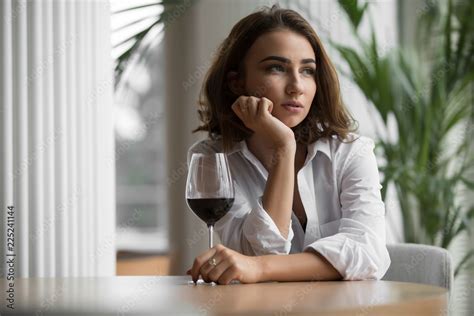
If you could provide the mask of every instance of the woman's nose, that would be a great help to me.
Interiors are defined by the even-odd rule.
[[[304,91],[304,86],[299,73],[295,74],[293,74],[289,76],[288,81],[286,88],[286,90],[287,94],[292,95],[299,95],[303,93]]]

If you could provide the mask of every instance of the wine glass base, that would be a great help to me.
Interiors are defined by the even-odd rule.
[[[209,282],[211,283],[206,282],[202,279],[198,279],[198,282],[197,280],[196,284],[191,280],[192,281],[188,281],[188,285],[193,285],[210,286],[214,286],[218,285],[218,284],[214,282]]]
[[[192,280],[187,283],[189,285],[199,285],[210,286],[214,286],[218,285],[217,283],[213,282],[208,283],[201,279],[199,279],[196,284],[192,281]],[[229,284],[230,285],[237,284],[241,284],[240,281],[236,280],[232,280]]]

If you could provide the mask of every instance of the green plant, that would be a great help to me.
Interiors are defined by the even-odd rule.
[[[146,56],[147,48],[152,46],[151,44],[156,40],[159,33],[165,30],[166,27],[180,17],[188,8],[194,4],[196,0],[157,0],[150,2],[139,2],[123,9],[118,10],[111,13],[115,17],[145,8],[159,12],[159,13],[148,15],[143,15],[136,18],[127,23],[112,30],[112,33],[119,34],[123,31],[129,29],[133,30],[132,34],[126,36],[113,45],[114,50],[124,46],[126,47],[115,60],[114,66],[115,88],[117,88],[123,77],[124,70],[129,66],[134,57],[141,59]],[[145,39],[151,34],[153,35],[147,41],[149,45],[145,45]],[[152,31],[159,28],[160,26],[164,26],[154,34]],[[162,12],[158,9],[162,7]],[[136,28],[137,25],[141,27]]]
[[[349,19],[358,44],[356,48],[333,43],[351,70],[350,76],[380,115],[387,131],[391,120],[396,123],[395,141],[380,136],[377,147],[387,163],[380,168],[383,175],[383,195],[385,199],[387,184],[394,183],[402,212],[406,242],[430,244],[448,248],[453,240],[462,233],[472,234],[470,223],[474,217],[474,206],[461,199],[461,190],[472,194],[474,190],[473,172],[474,164],[472,147],[474,123],[473,94],[474,64],[474,3],[466,1],[430,3],[418,20],[418,48],[413,50],[403,49],[393,49],[382,55],[378,47],[367,3],[362,5],[356,0],[338,0]],[[371,27],[369,39],[363,38],[357,31],[366,13]],[[455,270],[455,275],[469,263],[474,255],[471,248]]]

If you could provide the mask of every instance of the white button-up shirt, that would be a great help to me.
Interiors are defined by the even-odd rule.
[[[350,134],[347,140],[342,142],[335,137],[328,139],[321,139],[308,145],[305,163],[296,175],[300,196],[307,218],[306,231],[304,231],[296,215],[292,212],[288,237],[284,238],[274,222],[262,206],[262,198],[268,176],[267,170],[248,148],[245,141],[236,143],[227,156],[234,182],[235,194],[234,204],[228,213],[216,223],[215,229],[224,245],[246,255],[286,254],[297,253],[312,249],[322,255],[347,280],[381,279],[391,264],[385,241],[385,209],[380,192],[381,188],[376,159],[373,151],[374,143],[370,138]],[[205,140],[192,145],[188,153],[188,163],[192,153],[209,153],[222,152],[221,141]]]

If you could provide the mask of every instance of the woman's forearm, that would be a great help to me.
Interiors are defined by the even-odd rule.
[[[284,238],[287,238],[289,233],[289,225],[291,217],[293,200],[294,186],[294,149],[286,148],[275,153],[271,164],[267,181],[263,197],[262,199],[263,207],[273,220]]]
[[[262,271],[260,282],[271,281],[320,281],[341,280],[342,278],[341,274],[323,257],[318,252],[310,251],[301,253],[288,255],[267,255],[259,257]]]

